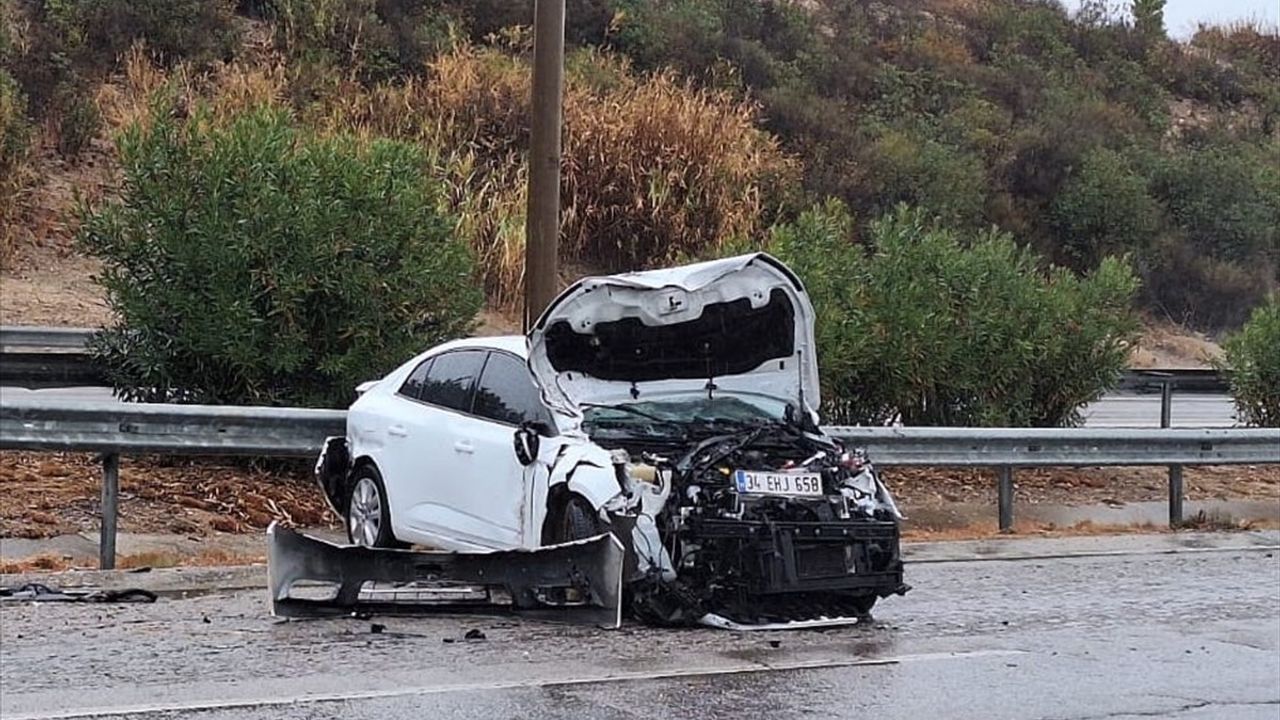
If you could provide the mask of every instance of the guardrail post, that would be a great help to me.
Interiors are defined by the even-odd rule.
[[[1183,478],[1181,465],[1169,465],[1168,470],[1169,516],[1169,524],[1172,529],[1178,527],[1182,524],[1183,516]],[[1161,428],[1163,429],[1171,427],[1171,409],[1173,380],[1165,379],[1162,384],[1161,411]]]
[[[1169,524],[1171,528],[1180,527],[1183,521],[1183,478],[1181,465],[1172,465],[1168,467],[1169,475]]]
[[[119,488],[119,454],[109,453],[102,456],[103,468],[103,475],[101,495],[102,515],[100,538],[100,569],[106,570],[115,569]]]
[[[1001,466],[997,468],[998,492],[999,528],[1000,532],[1011,532],[1013,525],[1014,479],[1014,472],[1012,466]]]

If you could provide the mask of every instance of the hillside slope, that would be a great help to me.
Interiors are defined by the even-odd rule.
[[[1280,40],[1274,29],[1204,27],[1187,44],[1168,40],[1150,2],[1135,23],[1090,3],[1072,17],[1054,3],[1034,0],[868,2],[859,0],[570,0],[568,37],[575,51],[567,64],[589,91],[582,102],[603,102],[603,89],[630,73],[677,73],[690,83],[755,105],[750,121],[775,136],[793,164],[781,182],[751,179],[753,218],[720,225],[750,235],[826,197],[840,198],[865,223],[901,203],[921,206],[947,223],[967,229],[998,225],[1052,261],[1086,271],[1106,254],[1128,254],[1144,279],[1142,302],[1153,317],[1210,331],[1234,327],[1280,282]],[[92,294],[57,305],[61,279],[93,272],[73,249],[76,198],[91,202],[111,188],[114,157],[109,139],[129,118],[103,105],[121,75],[128,49],[139,41],[169,81],[196,85],[201,72],[235,65],[278,68],[281,98],[300,118],[331,122],[342,102],[366,91],[385,98],[412,82],[428,89],[443,81],[440,68],[492,66],[496,55],[528,53],[528,35],[502,29],[529,19],[529,2],[450,0],[385,3],[373,0],[128,3],[124,0],[2,0],[0,16],[0,248],[4,277],[0,309],[6,320],[103,319]],[[470,64],[432,62],[461,43],[493,48]],[[581,195],[599,189],[565,180],[566,205],[600,212]],[[503,163],[511,139],[500,148],[474,147],[484,161]],[[663,148],[637,143],[637,162],[659,162]],[[657,249],[638,259],[641,264],[666,262],[673,250]],[[517,209],[519,194],[513,186],[502,201]],[[526,123],[518,106],[513,117],[494,122]],[[492,77],[519,88],[504,70]],[[577,142],[571,117],[567,153]]]

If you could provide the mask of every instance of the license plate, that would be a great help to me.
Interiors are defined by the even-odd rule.
[[[793,473],[759,472],[739,470],[734,474],[738,493],[749,494],[780,495],[821,497],[823,493],[820,473]]]

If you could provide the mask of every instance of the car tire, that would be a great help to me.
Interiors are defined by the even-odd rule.
[[[396,540],[392,531],[389,504],[384,483],[377,469],[369,465],[362,465],[355,470],[349,486],[344,523],[351,544],[374,548],[392,548],[402,546]]]
[[[553,530],[552,539],[554,543],[563,543],[592,537],[604,533],[605,529],[597,513],[583,497],[571,494],[566,500],[557,517],[557,521]]]

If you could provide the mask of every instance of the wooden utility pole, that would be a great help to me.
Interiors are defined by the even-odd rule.
[[[529,330],[556,294],[558,270],[558,243],[560,224],[560,198],[561,118],[563,75],[565,0],[536,0],[535,5],[531,116],[524,281],[524,329]]]

